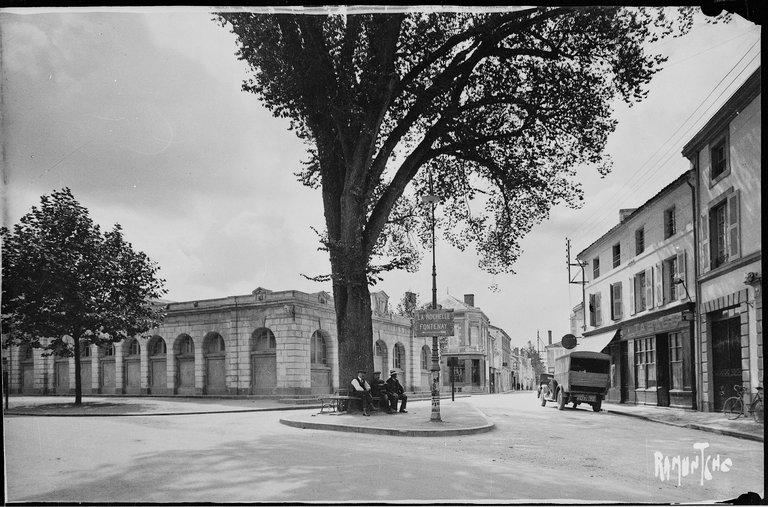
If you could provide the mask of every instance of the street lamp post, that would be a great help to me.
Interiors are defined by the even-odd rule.
[[[432,363],[430,369],[433,375],[431,392],[432,398],[432,405],[430,421],[437,422],[441,422],[439,388],[439,374],[440,370],[438,336],[432,336]],[[437,196],[432,193],[432,180],[430,174],[430,193],[421,197],[423,203],[430,203],[431,209],[431,231],[432,253],[432,309],[437,310],[436,262],[435,253],[435,204],[438,200]]]

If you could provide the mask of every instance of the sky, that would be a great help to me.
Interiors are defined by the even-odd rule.
[[[320,192],[302,186],[295,178],[307,151],[282,119],[273,118],[255,95],[240,90],[249,69],[235,57],[235,38],[202,8],[132,9],[0,9],[0,69],[2,73],[2,222],[9,227],[40,202],[40,197],[67,186],[104,230],[121,223],[127,240],[158,263],[171,301],[190,301],[247,294],[260,286],[271,290],[332,291],[330,285],[304,279],[331,271],[326,252],[319,252],[315,230],[325,229]],[[613,106],[618,125],[605,148],[614,161],[613,171],[603,178],[591,167],[578,172],[586,202],[580,210],[558,207],[522,241],[523,253],[511,274],[493,276],[482,271],[471,248],[462,253],[437,236],[436,251],[438,297],[471,295],[493,324],[509,333],[514,347],[547,339],[550,330],[555,342],[570,331],[569,315],[582,298],[581,287],[567,282],[566,237],[571,239],[572,258],[619,222],[619,209],[638,207],[689,168],[680,151],[760,63],[760,27],[736,15],[729,24],[708,24],[700,14],[692,31],[684,37],[664,40],[652,48],[670,58],[648,87],[648,98],[630,107],[620,102]],[[431,259],[427,251],[419,273],[392,272],[370,290],[387,292],[393,310],[406,290],[418,293],[422,303],[431,301]]]

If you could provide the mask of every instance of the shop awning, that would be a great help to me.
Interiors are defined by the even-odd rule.
[[[613,331],[602,333],[580,338],[578,344],[573,350],[584,351],[601,352],[612,340],[619,332],[618,330],[613,330]]]

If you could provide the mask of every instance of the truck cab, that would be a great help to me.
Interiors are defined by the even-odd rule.
[[[541,405],[545,406],[547,401],[557,403],[558,410],[562,410],[567,403],[573,403],[574,409],[581,403],[589,403],[595,412],[600,412],[602,401],[606,397],[610,384],[610,355],[587,351],[572,351],[556,359],[554,376],[546,387],[541,389],[539,397]]]

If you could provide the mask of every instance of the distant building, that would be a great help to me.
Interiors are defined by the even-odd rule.
[[[474,295],[466,294],[463,301],[452,296],[448,296],[437,303],[444,309],[452,309],[454,313],[454,336],[448,338],[448,344],[443,353],[444,360],[442,365],[443,371],[441,375],[443,387],[449,389],[451,384],[447,361],[455,361],[454,374],[454,384],[457,392],[490,392],[490,375],[496,371],[493,365],[493,352],[490,341],[490,321],[481,308],[474,306]]]
[[[504,330],[496,326],[490,325],[489,332],[493,341],[495,351],[494,356],[494,374],[495,376],[493,392],[504,392],[513,389],[511,362],[511,338]]]

